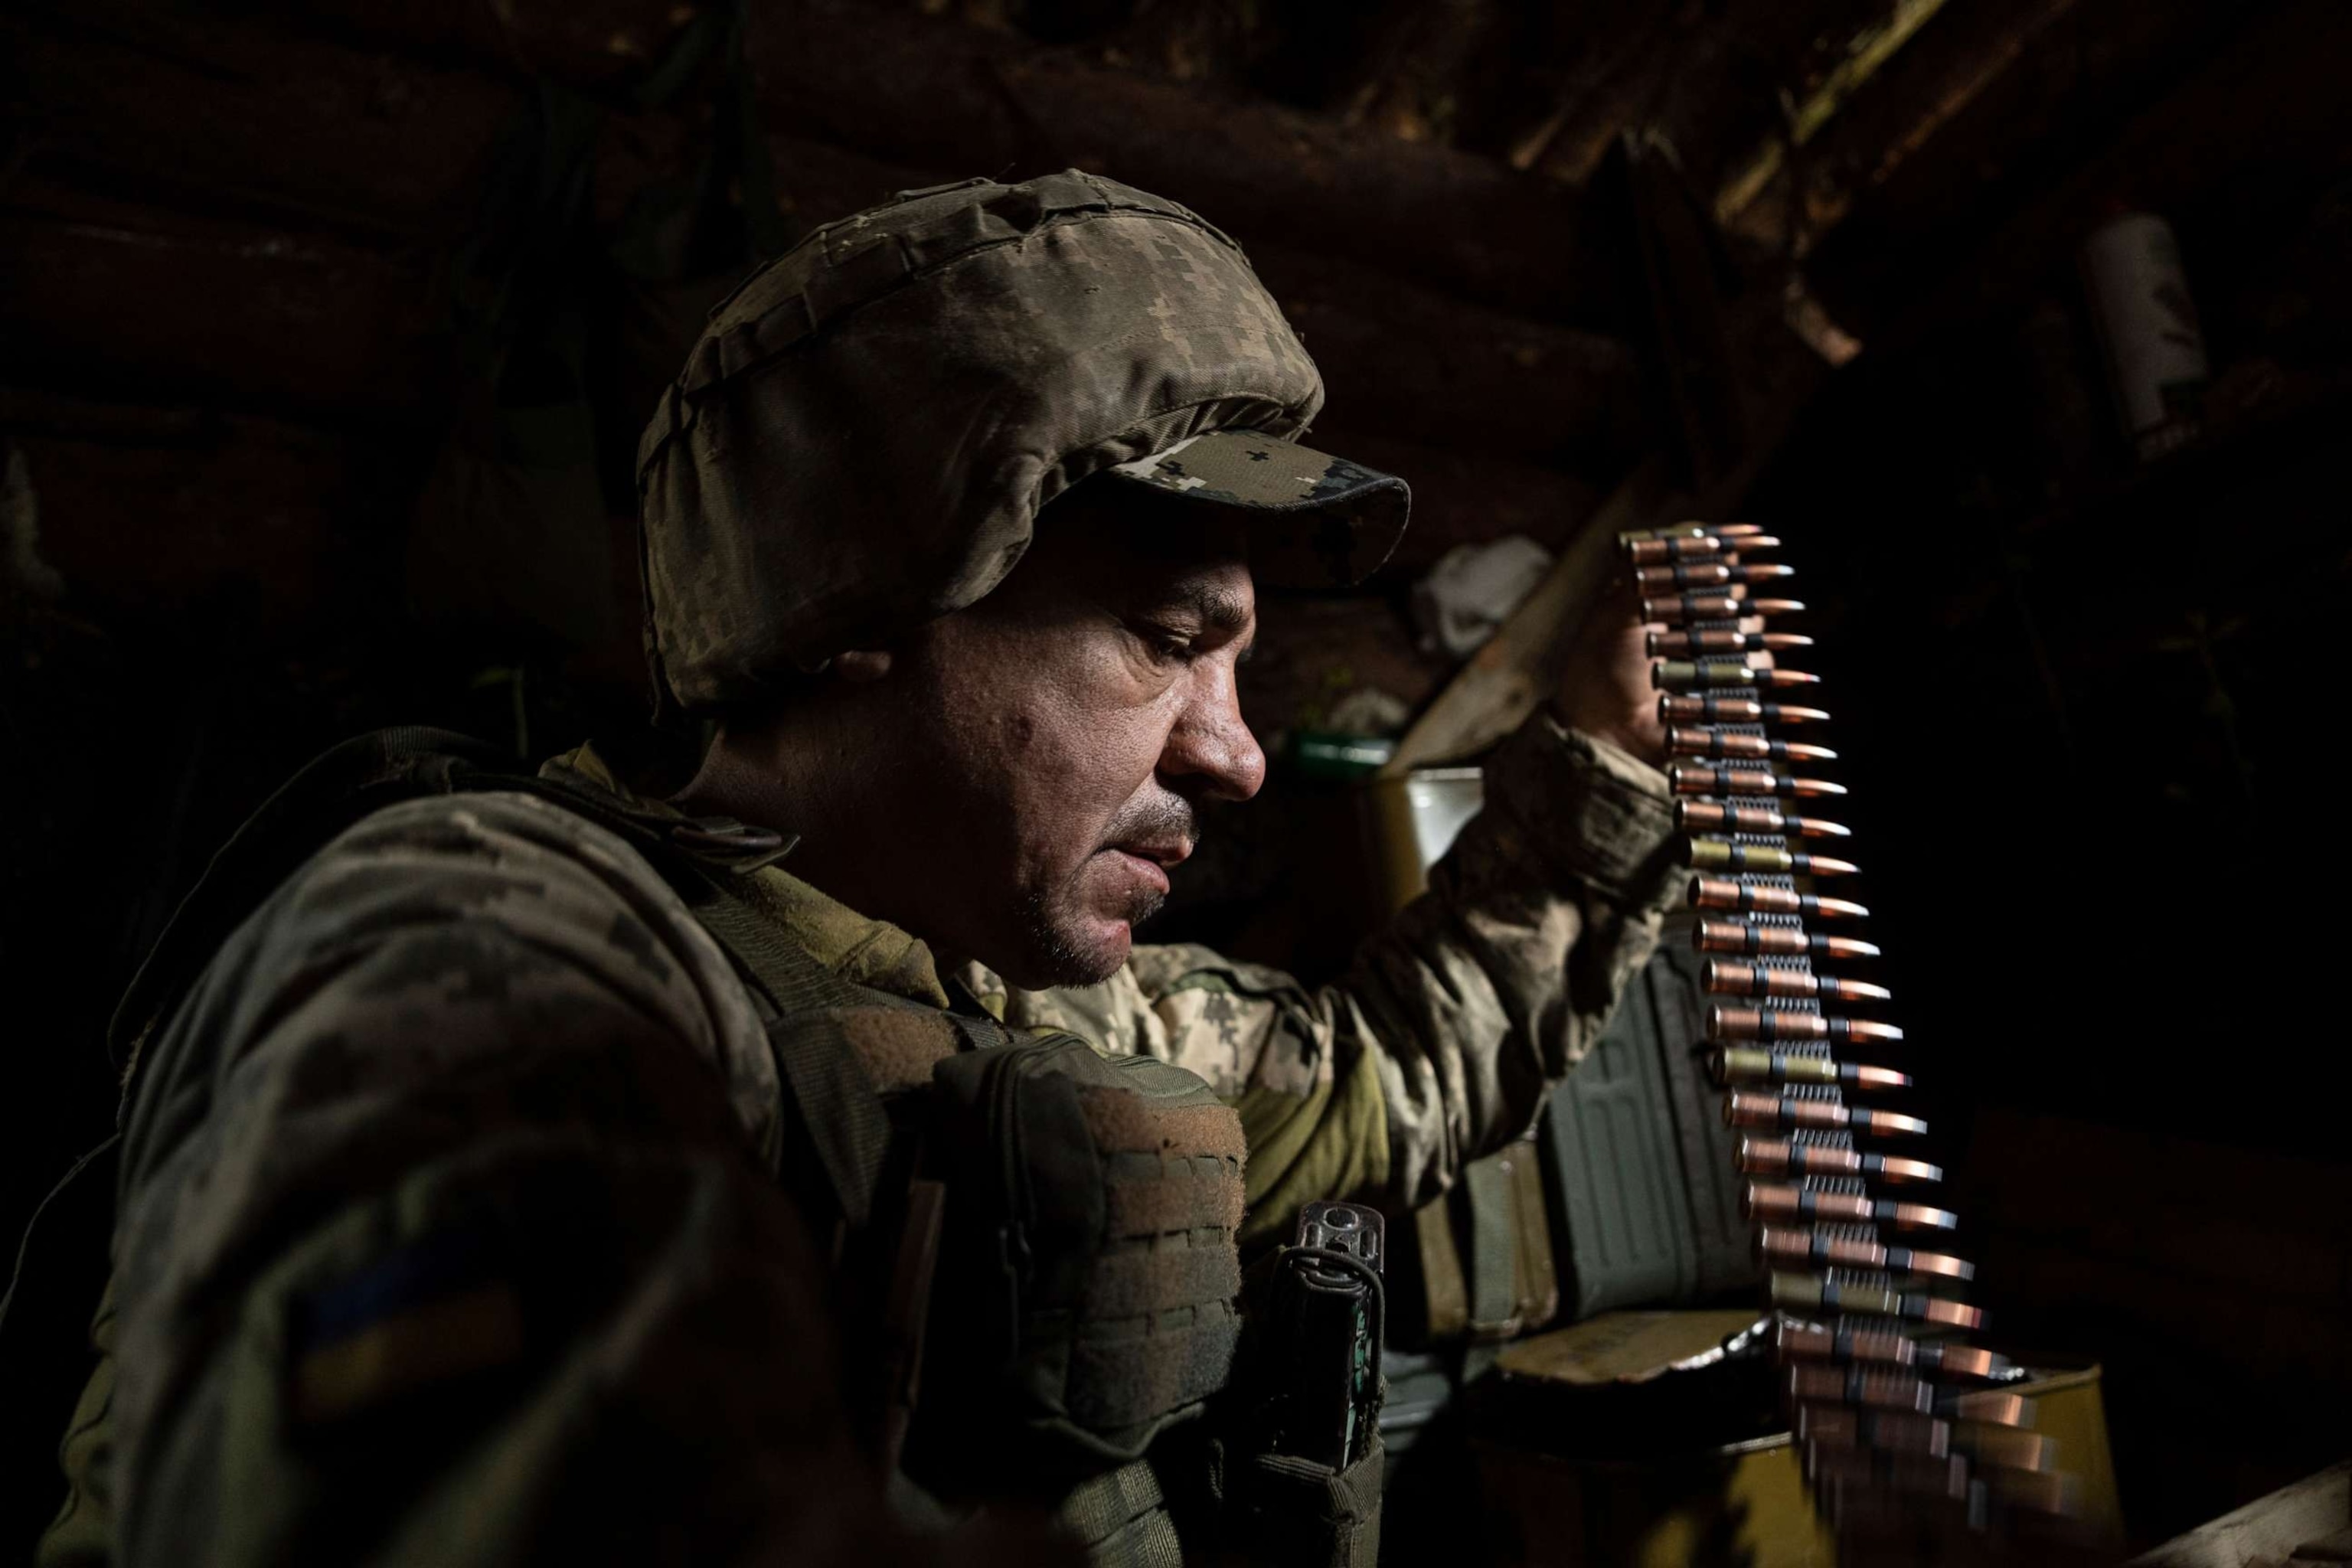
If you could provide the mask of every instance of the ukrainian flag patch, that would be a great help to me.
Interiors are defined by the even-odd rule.
[[[295,1418],[305,1423],[329,1422],[363,1412],[398,1395],[512,1363],[524,1351],[525,1327],[520,1300],[510,1279],[498,1269],[494,1250],[478,1235],[450,1234],[424,1238],[300,1300],[295,1313],[292,1393]]]

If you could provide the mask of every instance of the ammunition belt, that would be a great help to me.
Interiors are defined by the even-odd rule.
[[[1847,792],[1814,772],[1837,758],[1820,740],[1829,714],[1810,704],[1819,678],[1780,663],[1812,642],[1778,625],[1805,606],[1777,596],[1791,568],[1750,558],[1779,547],[1755,525],[1685,525],[1621,535],[1646,620],[1665,627],[1648,636],[1680,826],[1688,842],[1696,945],[1704,952],[1711,1068],[1727,1092],[1726,1120],[1741,1132],[1735,1158],[1769,1281],[1769,1334],[1780,1396],[1818,1504],[1850,1545],[1900,1540],[1914,1549],[1939,1523],[1980,1531],[2040,1525],[2066,1512],[2071,1485],[2032,1427],[2031,1402],[2003,1390],[2025,1373],[1959,1336],[1980,1330],[1985,1315],[1963,1296],[1975,1267],[1946,1249],[1958,1217],[1931,1201],[1943,1172],[1916,1153],[1927,1124],[1899,1106],[1913,1079],[1901,1064],[1902,1030],[1880,1017],[1891,993],[1865,976],[1880,949],[1855,935],[1869,911],[1846,896],[1858,868],[1843,858],[1849,828],[1808,814]]]

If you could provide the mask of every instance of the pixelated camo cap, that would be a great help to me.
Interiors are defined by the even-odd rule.
[[[912,193],[822,228],[756,272],[719,307],[643,436],[638,463],[648,652],[658,700],[705,711],[755,699],[849,648],[876,647],[992,592],[1027,549],[1040,508],[1094,474],[1264,516],[1275,554],[1310,557],[1329,579],[1352,583],[1378,568],[1403,530],[1410,500],[1404,481],[1296,444],[1324,399],[1319,374],[1236,245],[1187,208],[1112,181],[1072,171],[1011,186],[982,179]]]

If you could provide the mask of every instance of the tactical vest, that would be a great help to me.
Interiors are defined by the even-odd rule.
[[[1097,1563],[1160,1565],[1204,1554],[1255,1555],[1223,1527],[1223,1515],[1280,1525],[1285,1561],[1297,1561],[1299,1500],[1249,1495],[1224,1508],[1223,1457],[1203,1416],[1227,1380],[1241,1327],[1236,1232],[1244,1205],[1239,1119],[1192,1074],[1149,1057],[1106,1058],[1073,1035],[1013,1035],[976,1006],[944,1011],[841,979],[789,941],[742,893],[738,879],[790,847],[772,832],[710,819],[686,821],[554,780],[510,773],[491,748],[442,731],[379,731],[333,748],[280,789],[217,855],[127,991],[109,1035],[125,1065],[125,1104],[137,1090],[137,1047],[171,1015],[227,934],[310,855],[369,814],[404,799],[499,790],[531,794],[607,828],[640,853],[726,952],[758,1008],[785,1087],[783,1179],[835,1259],[845,1404],[910,1522],[948,1522],[964,1507],[1011,1497],[1053,1508]],[[79,1163],[37,1215],[0,1314],[0,1376],[11,1431],[63,1432],[74,1386],[56,1374],[89,1365],[59,1352],[84,1336],[91,1303],[108,1295],[114,1140]],[[1368,1563],[1377,1549],[1378,1446],[1368,1463],[1303,1497],[1314,1560]],[[111,1377],[101,1312],[100,1358],[84,1401]],[[67,1445],[69,1472],[105,1432]]]

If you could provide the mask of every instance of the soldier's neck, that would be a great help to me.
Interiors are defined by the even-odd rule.
[[[884,868],[859,847],[872,842],[860,816],[860,803],[870,793],[815,763],[813,748],[779,727],[734,735],[722,729],[704,758],[696,776],[669,804],[690,816],[726,816],[799,839],[783,868],[835,900],[869,918],[896,919],[899,901],[876,878]]]

